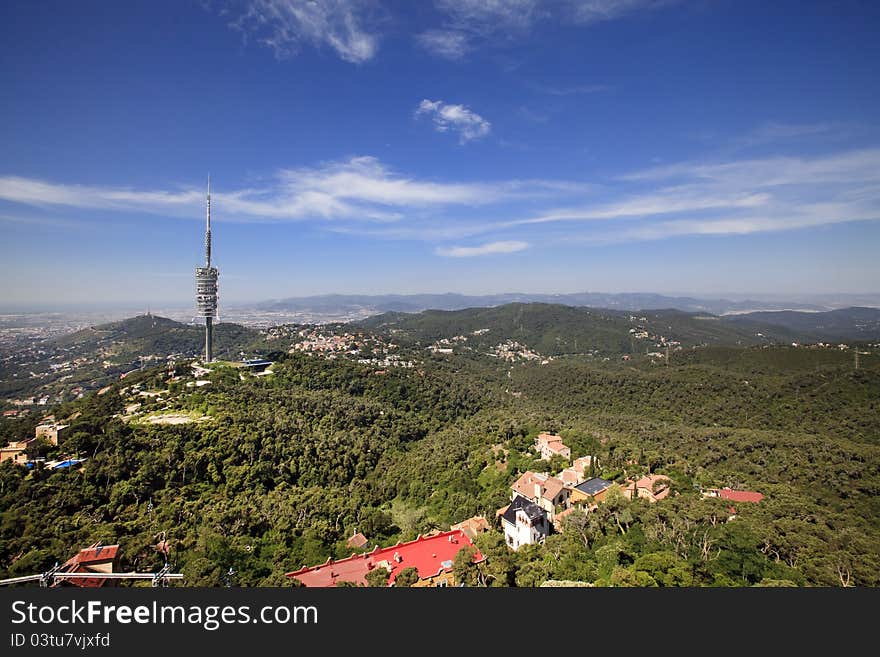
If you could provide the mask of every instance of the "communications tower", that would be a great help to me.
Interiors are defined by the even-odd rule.
[[[205,318],[206,331],[205,338],[205,363],[213,361],[213,322],[217,315],[218,301],[218,282],[219,272],[217,268],[211,266],[211,214],[210,191],[210,177],[209,175],[207,190],[205,249],[205,266],[196,268],[195,276],[196,280],[196,292],[197,316]]]

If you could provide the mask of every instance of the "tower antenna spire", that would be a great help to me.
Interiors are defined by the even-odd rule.
[[[206,259],[206,267],[211,268],[211,206],[210,183],[210,175],[209,173],[207,183],[206,219],[206,233],[205,237]]]

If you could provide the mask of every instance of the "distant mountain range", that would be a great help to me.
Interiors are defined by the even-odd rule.
[[[853,307],[823,312],[810,312],[780,311],[774,312],[762,311],[724,317],[723,320],[729,324],[744,326],[771,325],[787,329],[804,339],[827,340],[880,340],[880,309],[874,308]]]
[[[635,311],[640,310],[667,309],[721,315],[759,311],[825,311],[847,306],[880,306],[880,295],[843,295],[836,297],[817,297],[812,300],[735,300],[669,296],[651,293],[602,293],[585,292],[566,294],[540,294],[514,293],[474,296],[451,293],[442,294],[380,295],[351,295],[337,294],[289,298],[258,303],[255,307],[259,311],[278,312],[297,312],[334,315],[366,315],[390,312],[420,312],[424,310],[459,310],[467,308],[500,306],[511,303],[541,303]]]

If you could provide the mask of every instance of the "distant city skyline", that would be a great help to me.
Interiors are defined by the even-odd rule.
[[[880,60],[880,6],[862,2],[808,3],[522,0],[499,2],[437,0],[433,3],[273,0],[231,0],[207,3],[59,4],[49,12],[29,2],[11,2],[0,30],[5,96],[0,109],[0,277],[0,307],[194,303],[193,268],[203,254],[204,180],[211,173],[214,259],[221,270],[220,308],[280,298],[328,294],[651,292],[673,296],[754,297],[880,293],[880,97],[874,64]]]

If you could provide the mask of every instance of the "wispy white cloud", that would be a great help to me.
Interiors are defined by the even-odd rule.
[[[463,59],[471,49],[468,35],[463,32],[449,29],[431,29],[417,35],[416,40],[419,46],[432,54],[449,60],[456,61]]]
[[[555,96],[566,96],[599,93],[607,91],[611,88],[607,85],[595,84],[590,85],[584,84],[580,85],[558,86],[539,83],[530,83],[528,86],[537,92]]]
[[[675,3],[679,0],[435,0],[435,7],[447,18],[442,27],[417,36],[418,43],[436,55],[450,59],[459,59],[468,51],[480,45],[505,45],[525,37],[541,22],[571,25],[584,25],[621,18],[640,12],[645,12]],[[436,40],[437,49],[425,42],[424,34],[442,33],[443,37]],[[467,46],[465,50],[446,47],[454,38]],[[591,93],[581,91],[571,93]]]
[[[517,114],[529,122],[542,124],[548,122],[550,118],[550,114],[534,110],[526,106],[520,106],[517,110]]]
[[[184,207],[200,200],[203,196],[195,190],[173,192],[169,191],[136,191],[129,189],[81,185],[59,184],[36,179],[13,176],[0,177],[0,199],[36,206],[56,205],[84,208],[126,209],[132,206],[148,206],[158,209],[166,209],[176,207]]]
[[[497,241],[471,247],[456,246],[452,247],[439,247],[434,251],[438,255],[448,257],[471,257],[495,254],[505,254],[517,252],[527,249],[530,245],[526,242],[520,241]]]
[[[626,229],[617,238],[625,240],[649,240],[664,239],[688,235],[703,235],[726,236],[794,230],[858,221],[880,220],[880,208],[863,206],[858,204],[829,202],[808,204],[795,208],[768,208],[768,212],[747,214],[740,216],[724,216],[701,219],[673,220]]]
[[[517,218],[498,218],[491,220],[460,219],[442,226],[395,226],[384,236],[410,240],[420,233],[424,238],[444,240],[490,234],[503,238],[514,230],[519,235],[528,229],[531,243],[551,241],[604,243],[624,241],[672,238],[685,235],[739,235],[800,229],[846,222],[880,220],[880,150],[861,150],[808,158],[772,158],[710,163],[686,163],[635,172],[603,187],[593,186],[588,195],[597,201],[588,204],[548,209]]]
[[[41,216],[27,216],[5,215],[0,214],[0,223],[22,224],[28,226],[41,225],[55,228],[76,229],[90,229],[97,225],[93,222],[82,220],[71,220],[60,218]]]
[[[435,6],[447,18],[441,27],[430,29],[415,36],[418,46],[437,56],[454,61],[461,60],[478,45],[498,40],[505,41],[526,34],[543,12],[541,8],[542,0],[435,0]]]
[[[854,130],[854,126],[839,122],[821,122],[805,124],[785,123],[770,121],[758,126],[735,140],[732,145],[734,150],[796,140],[801,143],[806,139],[825,139],[846,137]]]
[[[371,29],[366,3],[361,0],[279,0],[244,0],[240,16],[231,25],[247,37],[253,37],[260,43],[272,49],[277,58],[285,58],[296,54],[305,42],[317,47],[330,47],[343,60],[353,63],[361,63],[373,58],[378,50],[379,42],[377,33]]]
[[[217,220],[253,222],[314,221],[330,230],[379,239],[417,240],[442,245],[436,253],[450,257],[510,252],[551,242],[606,242],[671,238],[686,235],[740,235],[800,229],[845,222],[880,220],[880,152],[880,148],[830,153],[811,157],[774,157],[682,163],[645,169],[590,184],[563,180],[491,180],[462,182],[407,176],[390,168],[374,157],[358,156],[308,167],[282,169],[260,184],[242,188],[215,187],[213,210]],[[204,191],[200,186],[143,190],[110,186],[69,184],[15,176],[0,176],[0,207],[0,221],[35,224],[56,221],[47,210],[80,208],[90,221],[101,221],[97,209],[115,217],[129,213],[202,219]],[[15,204],[42,208],[44,212],[33,220],[11,207]],[[77,221],[79,215],[67,210],[62,219]],[[464,245],[472,240],[484,240],[484,244]]]
[[[694,212],[722,208],[750,208],[767,203],[771,197],[765,194],[753,194],[745,193],[722,196],[710,194],[706,190],[686,189],[667,189],[655,194],[638,195],[610,204],[556,210],[533,217],[507,222],[510,226],[573,221],[590,221],[645,217],[668,214]]]
[[[777,157],[708,163],[682,163],[635,172],[622,178],[626,181],[648,186],[649,190],[605,207],[589,208],[567,214],[559,212],[515,222],[517,225],[569,220],[622,219],[627,221],[614,228],[583,232],[577,237],[596,242],[660,239],[686,235],[740,235],[802,229],[847,222],[880,220],[880,149],[864,149],[808,158]]]
[[[748,159],[725,162],[691,163],[682,163],[646,169],[622,176],[624,180],[636,181],[691,180],[717,183],[741,188],[768,187],[787,185],[802,185],[848,183],[880,180],[880,149],[872,148],[825,155],[820,157],[775,157]]]
[[[670,5],[677,4],[680,0],[565,0],[562,4],[563,13],[566,18],[578,24],[588,24],[617,19],[638,12],[646,12]]]
[[[507,30],[521,30],[529,28],[546,11],[541,7],[547,3],[541,0],[435,0],[435,7],[449,17],[450,21],[456,28],[474,33],[483,33],[500,29]]]
[[[294,221],[311,219],[386,222],[400,220],[405,212],[452,207],[478,207],[518,200],[552,198],[584,193],[589,187],[581,184],[556,180],[512,180],[466,183],[418,179],[400,174],[390,169],[373,156],[356,156],[341,161],[329,162],[313,167],[282,169],[262,186],[221,191],[216,186],[213,194],[215,215],[219,220],[248,221]],[[0,200],[39,207],[52,206],[199,217],[205,194],[204,188],[184,187],[177,190],[142,190],[108,186],[68,184],[15,176],[0,176]]]
[[[437,131],[444,132],[455,130],[459,135],[459,142],[463,143],[484,137],[490,133],[491,123],[462,104],[448,104],[441,101],[434,101],[423,99],[416,110],[416,116],[426,115],[431,118]]]

